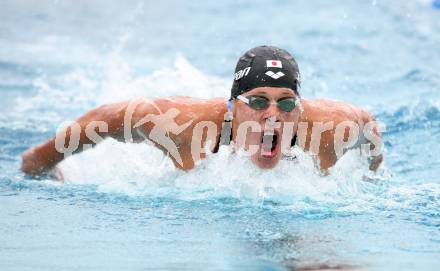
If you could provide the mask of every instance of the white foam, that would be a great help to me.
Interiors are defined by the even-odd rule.
[[[129,64],[117,54],[113,54],[106,61],[103,70],[99,71],[92,69],[79,68],[61,75],[48,77],[42,76],[34,80],[34,86],[37,90],[37,94],[32,97],[17,97],[17,103],[16,118],[30,119],[29,123],[44,120],[48,122],[52,119],[56,126],[62,121],[66,120],[66,112],[70,112],[69,117],[74,118],[92,108],[102,104],[144,97],[190,96],[201,98],[227,97],[231,81],[214,76],[206,75],[193,66],[182,56],[176,57],[173,67],[163,67],[148,74],[140,76],[134,76]],[[61,111],[65,115],[60,115]]]
[[[101,103],[117,101],[140,97],[189,96],[200,98],[227,97],[230,81],[213,76],[206,75],[193,66],[182,56],[177,57],[172,68],[166,67],[159,69],[148,75],[134,78],[128,64],[116,56],[111,59],[108,68],[107,76],[103,84],[103,90],[97,101]]]
[[[245,200],[258,205],[268,200],[289,205],[294,208],[313,202],[323,204],[337,204],[344,205],[347,200],[364,198],[364,184],[363,177],[368,170],[366,165],[356,152],[348,153],[345,159],[341,159],[331,171],[330,176],[323,176],[316,168],[314,159],[308,154],[296,149],[297,156],[296,161],[281,160],[275,169],[269,170],[258,169],[248,158],[231,152],[231,147],[222,147],[218,154],[212,154],[198,163],[195,169],[187,172],[175,169],[171,161],[155,148],[147,145],[123,144],[109,139],[96,148],[80,155],[70,157],[60,165],[67,183],[82,184],[97,184],[101,192],[120,193],[135,195],[168,196],[189,200],[229,197]]]

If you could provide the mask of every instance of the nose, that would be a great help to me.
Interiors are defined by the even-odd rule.
[[[280,113],[279,108],[278,108],[276,103],[271,103],[268,108],[264,111],[263,115],[263,119],[266,120],[270,118],[274,118],[275,116],[275,121],[279,121],[279,115]]]

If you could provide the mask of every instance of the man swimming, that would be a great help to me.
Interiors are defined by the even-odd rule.
[[[379,129],[371,114],[362,109],[346,103],[328,100],[306,100],[300,97],[299,92],[300,79],[298,66],[293,57],[283,49],[271,46],[259,46],[248,51],[240,58],[237,64],[230,98],[199,99],[188,97],[175,97],[152,99],[140,99],[101,106],[88,112],[73,123],[59,132],[51,139],[24,152],[22,156],[22,172],[35,176],[48,173],[68,155],[80,152],[100,142],[104,137],[110,137],[123,142],[147,142],[153,144],[170,157],[177,168],[188,170],[194,167],[196,162],[206,156],[205,148],[216,153],[220,145],[233,144],[234,149],[249,156],[256,166],[267,169],[274,168],[290,147],[296,145],[315,157],[319,168],[326,173],[348,149],[361,148],[369,154],[370,170],[376,171],[383,159],[381,151],[382,143]]]

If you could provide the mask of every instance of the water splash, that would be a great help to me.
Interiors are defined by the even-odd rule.
[[[98,193],[119,194],[130,196],[166,197],[188,201],[231,198],[257,206],[265,206],[273,204],[279,208],[311,216],[359,214],[376,210],[394,210],[401,207],[401,200],[406,189],[394,191],[389,189],[388,182],[393,181],[386,169],[375,175],[370,173],[365,159],[359,156],[355,151],[347,153],[330,171],[330,176],[322,176],[315,166],[316,162],[312,156],[299,150],[294,150],[296,157],[295,161],[282,160],[275,170],[266,171],[255,168],[248,158],[232,153],[230,149],[222,149],[217,155],[210,155],[198,164],[194,170],[187,172],[176,170],[169,159],[164,156],[161,151],[147,145],[122,144],[113,140],[106,140],[94,149],[69,158],[59,165],[68,185],[96,185]],[[228,80],[205,74],[193,66],[184,57],[177,57],[174,66],[162,68],[146,75],[134,76],[128,64],[120,57],[113,55],[108,61],[106,68],[101,74],[81,69],[53,78],[42,77],[34,82],[38,92],[34,97],[18,100],[20,107],[13,113],[22,115],[29,126],[37,119],[40,128],[42,123],[47,123],[45,132],[55,127],[62,118],[60,113],[68,109],[72,117],[78,116],[82,112],[98,104],[139,97],[182,95],[189,93],[193,96],[202,97],[227,96]],[[389,124],[389,134],[396,128],[406,126],[412,131],[420,121],[438,122],[438,107],[435,103],[430,105],[404,106],[395,110],[379,112],[379,118]],[[414,208],[418,200],[418,194],[408,198],[406,208]],[[434,187],[426,193],[436,199],[438,191],[434,183]],[[379,180],[376,184],[364,180]]]

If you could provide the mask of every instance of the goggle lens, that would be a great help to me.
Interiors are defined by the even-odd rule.
[[[252,108],[256,110],[262,110],[268,108],[270,104],[269,100],[267,98],[258,96],[250,96],[252,97],[248,97],[249,101],[248,105]],[[278,108],[285,112],[290,112],[295,108],[296,104],[296,102],[294,98],[283,98],[285,99],[278,100],[277,103]]]
[[[296,102],[295,99],[291,98],[287,98],[277,101],[277,103],[278,107],[283,111],[287,112],[291,112],[295,107],[296,106]]]

